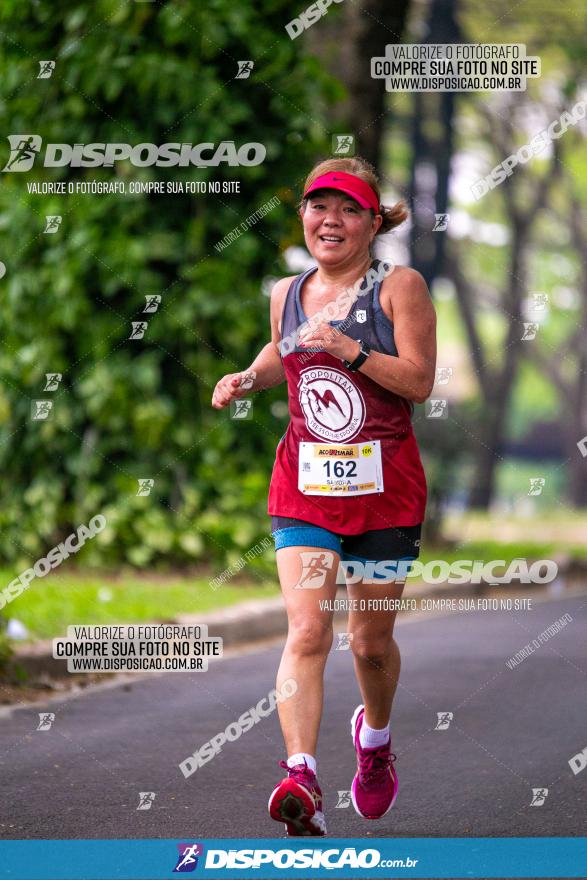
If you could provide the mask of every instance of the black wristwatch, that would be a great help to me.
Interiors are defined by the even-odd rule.
[[[346,360],[343,360],[345,367],[351,371],[357,371],[361,365],[365,362],[369,355],[371,350],[369,344],[361,340],[357,340],[360,346],[360,353],[354,361],[350,362]]]

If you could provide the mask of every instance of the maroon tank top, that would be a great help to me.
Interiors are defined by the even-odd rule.
[[[307,319],[302,310],[300,294],[304,282],[317,268],[313,268],[294,278],[290,286],[283,307],[280,350],[288,386],[290,424],[277,446],[268,499],[268,514],[304,520],[340,534],[353,535],[376,529],[416,525],[424,520],[426,501],[426,481],[411,421],[413,406],[410,401],[384,388],[359,371],[350,372],[340,359],[322,350],[311,352],[297,345],[297,333]],[[306,494],[299,489],[300,443],[313,443],[316,449],[329,444],[357,444],[379,440],[383,488],[373,493],[336,496]],[[382,310],[379,299],[381,281],[390,267],[374,260],[345,319],[329,321],[352,339],[366,341],[374,351],[397,356],[392,323]],[[330,465],[322,462],[327,471]]]

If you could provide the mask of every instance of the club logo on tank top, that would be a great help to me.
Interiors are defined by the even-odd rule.
[[[343,442],[357,435],[364,424],[366,409],[362,394],[345,373],[329,367],[314,367],[302,371],[298,385],[300,404],[309,431],[317,437],[334,442]]]

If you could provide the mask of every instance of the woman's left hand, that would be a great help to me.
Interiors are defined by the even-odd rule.
[[[304,348],[319,348],[336,357],[352,361],[357,357],[359,350],[359,344],[354,340],[339,331],[327,322],[322,322],[313,327],[307,326],[299,332],[299,345]]]

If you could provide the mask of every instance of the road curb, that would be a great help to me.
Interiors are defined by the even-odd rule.
[[[171,619],[140,622],[144,625],[155,625],[163,623],[176,623],[184,625],[207,625],[209,635],[222,638],[224,648],[230,648],[287,635],[287,616],[282,597],[278,594],[275,598],[258,600],[247,600],[232,606],[203,614],[180,614]],[[30,644],[14,646],[13,664],[22,667],[32,679],[48,676],[54,679],[71,679],[64,660],[52,658],[52,640],[43,640]],[[427,598],[446,599],[482,596],[490,589],[495,590],[495,586],[483,582],[458,585],[431,585],[415,582],[406,588],[403,595],[405,599],[423,599]],[[334,614],[335,624],[346,620],[348,611],[338,609]],[[343,585],[338,591],[337,599],[346,598],[346,589]],[[511,590],[512,584],[504,585]]]

